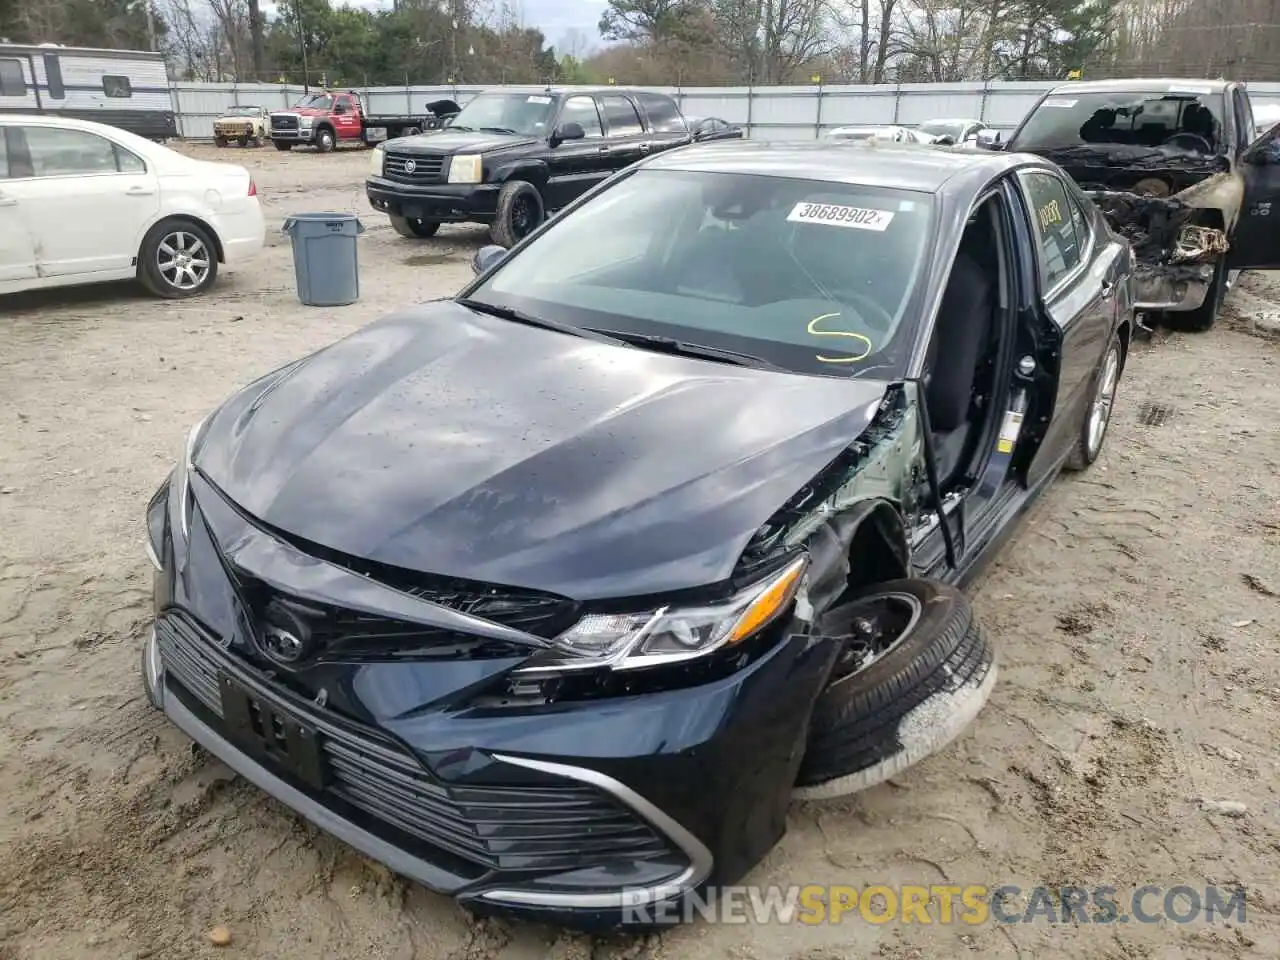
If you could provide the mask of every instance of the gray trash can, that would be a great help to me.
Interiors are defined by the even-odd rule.
[[[303,304],[315,306],[341,306],[357,302],[359,294],[357,237],[365,230],[356,215],[341,213],[307,213],[287,217],[282,229],[291,239],[297,294]]]

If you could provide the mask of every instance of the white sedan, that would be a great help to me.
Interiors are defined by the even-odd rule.
[[[244,167],[195,160],[117,128],[92,122],[46,116],[0,114],[0,293],[136,278],[158,297],[181,298],[200,293],[214,283],[220,264],[236,263],[257,254],[265,243],[265,225],[254,182]]]
[[[880,125],[857,127],[851,126],[834,128],[824,134],[824,139],[831,141],[848,141],[871,140],[898,142],[917,143],[921,142],[909,128],[895,125]]]

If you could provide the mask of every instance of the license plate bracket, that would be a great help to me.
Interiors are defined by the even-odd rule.
[[[315,791],[325,787],[326,776],[319,739],[315,730],[265,699],[258,696],[228,675],[222,674],[218,678],[223,717],[229,739],[256,760],[265,760]]]

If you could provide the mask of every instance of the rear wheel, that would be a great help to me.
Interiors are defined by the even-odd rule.
[[[293,146],[293,142],[278,140],[272,140],[277,150],[282,151],[290,151]]]
[[[333,132],[325,128],[317,132],[315,141],[318,152],[325,153],[332,151],[335,146],[335,140]]]
[[[403,237],[414,239],[422,239],[429,238],[435,235],[440,226],[440,222],[416,218],[410,218],[394,215],[388,215],[391,223],[396,232]]]
[[[527,236],[543,222],[545,214],[542,198],[536,187],[525,181],[508,181],[501,189],[498,196],[496,214],[490,229],[490,235],[494,243],[510,249]]]
[[[217,249],[213,238],[206,229],[189,221],[169,220],[157,224],[146,236],[139,252],[138,277],[149,291],[158,296],[171,299],[191,297],[202,292],[210,286],[216,278],[218,266]]]
[[[1225,298],[1228,287],[1226,264],[1225,258],[1219,258],[1214,264],[1214,273],[1203,303],[1198,309],[1187,311],[1167,311],[1164,315],[1164,324],[1171,329],[1189,332],[1205,332],[1213,327]]]
[[[223,148],[227,146],[227,137],[219,135],[215,137],[214,141],[217,148]]]
[[[814,703],[807,743],[792,796],[802,800],[835,798],[869,788],[943,748],[960,734],[977,715],[993,688],[997,674],[996,662],[966,597],[955,588],[934,580],[907,579],[883,583],[823,615],[818,631],[839,638],[843,646],[828,685]]]
[[[1094,375],[1093,397],[1087,410],[1075,445],[1065,464],[1067,470],[1078,471],[1086,469],[1097,459],[1103,446],[1111,417],[1123,359],[1123,348],[1117,332],[1112,338],[1102,362]]]

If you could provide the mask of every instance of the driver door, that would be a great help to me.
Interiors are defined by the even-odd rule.
[[[361,119],[357,100],[350,95],[340,95],[335,98],[333,112],[333,118],[337,139],[342,140],[359,139],[361,132]]]
[[[1261,269],[1280,269],[1280,139],[1276,138],[1280,130],[1279,124],[1254,142],[1243,154],[1239,168],[1244,181],[1244,198],[1227,256],[1227,269],[1232,270]]]

